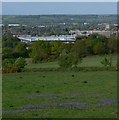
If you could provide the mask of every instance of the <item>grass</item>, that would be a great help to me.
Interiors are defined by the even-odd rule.
[[[100,63],[104,58],[104,56],[88,56],[84,58],[83,57],[82,63],[79,63],[78,66],[81,67],[79,66],[84,67],[99,67],[104,66]],[[42,63],[38,64],[29,64],[25,67],[30,68],[55,68],[59,67],[58,62],[59,61],[55,61],[55,62]],[[112,65],[115,66],[116,66],[117,62],[117,57],[118,56],[114,55],[112,57]]]
[[[56,61],[54,62],[43,63],[35,64],[29,64],[25,67],[28,68],[55,68],[59,67],[58,62]]]
[[[113,118],[117,116],[117,108],[116,104],[107,104],[103,106],[97,106],[97,104],[101,103],[101,100],[116,100],[117,98],[117,73],[112,71],[98,71],[94,72],[34,72],[24,73],[4,74],[3,77],[3,110],[7,112],[3,114],[3,118],[101,118],[99,117],[106,118]],[[72,105],[60,106],[53,106],[53,104],[59,104],[57,105],[70,103],[72,102],[76,102],[81,103],[86,105],[86,108],[82,109]],[[22,107],[27,105],[39,105],[43,108],[24,108]],[[27,110],[23,112],[14,113],[16,112],[14,112],[8,113],[8,110]]]

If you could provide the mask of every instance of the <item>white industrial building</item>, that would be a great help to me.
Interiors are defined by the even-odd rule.
[[[59,41],[68,43],[69,42],[75,42],[76,41],[76,37],[77,35],[80,36],[89,36],[89,35],[97,33],[97,34],[102,35],[108,38],[109,38],[111,34],[117,33],[117,31],[102,30],[91,30],[85,31],[87,30],[82,31],[78,30],[71,30],[68,32],[72,35],[64,35],[54,36],[56,35],[48,36],[36,37],[32,37],[29,35],[23,35],[16,37],[21,40],[21,42],[29,43],[30,42],[35,42],[40,40],[43,41],[52,42]]]
[[[9,27],[19,27],[21,25],[17,24],[8,24]]]
[[[53,36],[47,36],[43,37],[45,36],[41,37],[37,37],[25,36],[18,36],[17,38],[21,40],[21,42],[27,42],[25,43],[38,41],[40,40],[43,41],[51,42],[55,41],[53,42],[57,41],[66,42],[75,42],[76,40],[76,36],[74,35],[63,35],[57,36],[51,35]]]

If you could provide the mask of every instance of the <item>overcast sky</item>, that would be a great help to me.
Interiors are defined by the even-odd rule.
[[[117,14],[117,3],[115,2],[3,2],[2,5],[2,14],[5,15],[31,15],[48,14]]]
[[[0,0],[3,2],[118,2],[119,0]]]

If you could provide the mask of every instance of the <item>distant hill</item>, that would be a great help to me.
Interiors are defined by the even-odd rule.
[[[13,23],[22,24],[34,26],[39,25],[52,25],[52,24],[54,25],[66,23],[67,24],[77,24],[79,25],[85,22],[85,23],[89,23],[94,25],[100,23],[106,23],[113,24],[117,22],[117,16],[115,15],[19,15],[21,16],[17,15],[3,15],[2,19],[3,24],[9,24]]]

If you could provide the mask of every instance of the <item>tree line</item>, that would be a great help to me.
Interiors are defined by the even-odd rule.
[[[38,63],[51,61],[58,60],[61,67],[69,67],[74,66],[76,67],[78,63],[82,61],[82,60],[85,56],[94,55],[102,55],[106,54],[110,55],[117,52],[117,40],[116,35],[113,35],[109,38],[96,34],[93,34],[89,36],[90,37],[77,38],[76,42],[72,43],[54,42],[50,42],[40,41],[40,40],[36,42],[27,44],[25,43],[20,42],[17,38],[10,36],[3,36],[3,42],[2,46],[3,50],[2,51],[3,67],[8,65],[13,65],[13,62],[15,65],[15,61],[22,58],[28,58],[32,58],[32,63]],[[26,65],[26,63],[21,63],[25,65]],[[23,62],[23,59],[21,61]],[[22,68],[24,67],[23,65]]]

